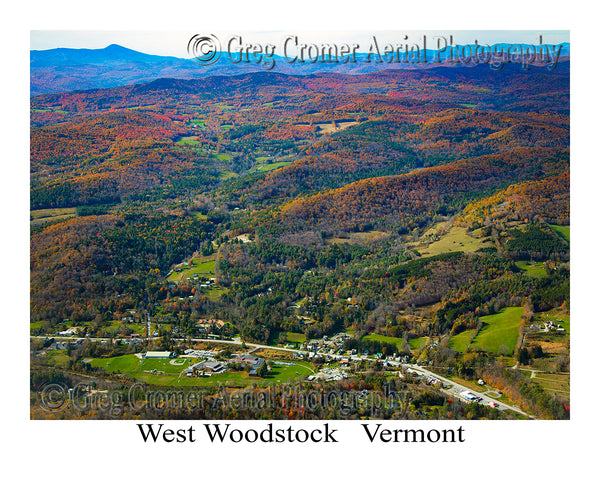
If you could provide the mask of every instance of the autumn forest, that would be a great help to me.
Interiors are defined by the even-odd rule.
[[[502,400],[537,418],[563,419],[569,417],[570,301],[569,273],[570,175],[569,61],[552,69],[507,65],[497,72],[483,65],[394,70],[355,75],[324,73],[298,76],[264,72],[186,80],[166,78],[117,87],[43,94],[31,97],[30,166],[30,308],[33,391],[52,376],[89,375],[119,384],[133,380],[124,373],[96,367],[95,361],[155,350],[182,352],[196,339],[221,339],[296,349],[344,333],[347,338],[340,350],[365,355],[345,382],[373,391],[399,379],[385,368],[387,360],[416,365],[475,389],[479,379],[502,393]],[[409,379],[409,388],[418,399],[407,418],[523,418],[527,417],[481,405],[446,402],[444,390]],[[86,341],[59,354],[47,351],[64,330]],[[328,358],[315,355],[304,361],[316,372]],[[273,417],[290,417],[290,411],[279,411]],[[533,379],[531,370],[545,372]]]

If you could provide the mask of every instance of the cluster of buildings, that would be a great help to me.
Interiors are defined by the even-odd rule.
[[[186,376],[192,376],[196,375],[205,376],[209,376],[213,374],[217,374],[224,373],[227,369],[226,364],[210,359],[196,363],[185,370]]]
[[[343,347],[344,341],[352,336],[345,333],[339,333],[330,338],[328,336],[324,336],[320,339],[314,339],[304,344],[299,348],[302,350],[306,350],[310,353],[324,355],[328,354],[333,355],[338,355],[343,353]],[[348,353],[356,353],[356,351]]]
[[[245,354],[232,354],[232,360],[239,362],[245,365],[250,365],[252,369],[248,372],[250,376],[258,376],[258,372],[261,367],[265,362],[264,359]]]
[[[234,362],[244,365],[250,365],[249,376],[259,376],[259,370],[265,362],[265,359],[245,354],[233,354],[228,362],[222,362],[215,359],[216,351],[208,351],[187,349],[184,353],[188,357],[204,358],[203,360],[196,363],[187,368],[184,372],[187,376],[209,376],[226,372],[228,364]]]

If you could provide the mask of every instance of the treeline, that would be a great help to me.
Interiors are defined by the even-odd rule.
[[[344,339],[343,350],[355,350],[361,354],[373,354],[380,353],[385,356],[398,354],[399,352],[397,344],[376,340],[367,339],[363,337],[362,339],[352,338]],[[407,350],[402,350],[404,354]]]
[[[531,225],[523,230],[516,228],[507,232],[510,237],[503,246],[512,258],[519,259],[545,259],[550,258],[559,254],[566,254],[568,251],[568,245],[554,234],[545,231],[538,225]]]

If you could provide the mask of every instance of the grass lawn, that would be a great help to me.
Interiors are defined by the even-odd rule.
[[[549,225],[554,231],[558,233],[561,237],[570,242],[570,226]]]
[[[228,292],[230,288],[216,286],[207,289],[203,289],[202,293],[209,299],[212,301],[215,301],[219,299],[223,294]]]
[[[50,351],[46,353],[47,358],[50,365],[52,365],[63,368],[66,368],[70,359],[66,352],[61,350],[53,350],[55,351]]]
[[[528,275],[534,278],[542,278],[548,276],[544,265],[542,262],[539,262],[532,264],[526,261],[517,261],[516,265],[521,269]]]
[[[456,351],[462,353],[466,353],[467,349],[470,344],[472,339],[475,332],[474,330],[466,330],[452,337],[449,342],[449,347]]]
[[[189,279],[193,279],[194,274],[201,276],[214,276],[215,272],[215,260],[204,261],[194,258],[187,267],[182,268],[182,270],[178,272],[175,271],[168,276],[167,280],[176,282],[180,282]]]
[[[155,369],[167,373],[180,375],[178,374],[190,365],[190,359],[176,359],[178,364],[183,362],[183,365],[174,365],[170,364],[171,359],[140,359],[132,354],[102,359],[93,359],[91,365],[95,367],[100,367],[107,371],[112,373],[119,372],[129,374],[142,374],[147,371],[151,371]]]
[[[478,347],[479,349],[494,353],[500,353],[501,346],[505,346],[509,352],[513,352],[519,336],[519,326],[523,312],[523,307],[507,307],[498,313],[493,315],[484,316],[480,318],[483,324],[483,326],[476,338],[473,340],[472,345]]]
[[[291,332],[286,332],[287,334],[287,338],[289,342],[303,343],[307,341],[306,340],[305,334],[301,333]]]
[[[468,252],[473,252],[481,248],[492,245],[489,243],[484,243],[482,239],[469,236],[466,232],[466,228],[454,226],[444,235],[438,240],[431,243],[426,247],[419,248],[418,251],[422,256],[437,255],[443,253],[459,251]]]
[[[247,385],[255,383],[265,385],[274,382],[285,382],[289,380],[303,378],[315,372],[309,362],[296,362],[292,365],[273,365],[272,369],[265,378],[252,377],[245,371],[234,372],[230,371],[208,377],[195,377],[179,376],[184,369],[200,360],[194,359],[176,359],[176,363],[185,362],[181,365],[172,365],[169,359],[139,359],[132,354],[104,359],[92,359],[91,363],[92,367],[100,367],[111,373],[121,373],[150,384],[173,386],[193,386],[225,384],[234,385]],[[154,369],[165,374],[152,373]]]
[[[38,321],[36,322],[31,322],[30,325],[30,330],[43,327],[46,322],[47,321]]]

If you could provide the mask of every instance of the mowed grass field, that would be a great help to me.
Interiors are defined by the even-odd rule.
[[[409,346],[411,350],[416,350],[420,349],[423,345],[425,345],[429,337],[414,337],[416,338],[411,338],[408,340]]]
[[[167,277],[167,280],[176,282],[180,282],[188,279],[192,279],[195,274],[199,276],[214,276],[215,272],[215,260],[202,260],[194,258],[187,267],[183,267],[181,271],[178,272],[174,271]]]
[[[466,330],[452,337],[449,342],[449,347],[456,351],[461,353],[465,353],[473,338],[475,330]]]
[[[569,226],[550,225],[551,228],[561,236],[561,237],[570,242],[570,226]]]
[[[519,326],[523,312],[523,307],[506,307],[496,314],[480,317],[483,325],[480,331],[471,344],[473,347],[493,353],[501,353],[502,347],[505,347],[509,353],[513,352],[519,337]]]
[[[422,256],[436,255],[444,253],[459,251],[468,252],[474,252],[479,249],[488,246],[492,246],[492,244],[488,242],[483,242],[483,240],[479,238],[475,238],[468,235],[466,228],[454,226],[438,240],[431,243],[428,246],[417,249]]]
[[[302,343],[306,342],[306,338],[305,334],[301,333],[293,332],[286,332],[288,342]]]
[[[194,359],[178,358],[174,360],[179,365],[172,365],[168,359],[140,359],[133,354],[103,359],[92,359],[90,363],[94,367],[99,367],[110,373],[120,373],[134,378],[149,384],[169,386],[206,386],[222,384],[227,385],[249,385],[254,384],[267,385],[274,382],[283,382],[303,378],[314,373],[313,367],[307,362],[295,362],[291,365],[272,365],[272,369],[267,376],[263,378],[250,376],[246,371],[229,371],[209,377],[188,377],[181,373],[188,367],[202,360]]]

